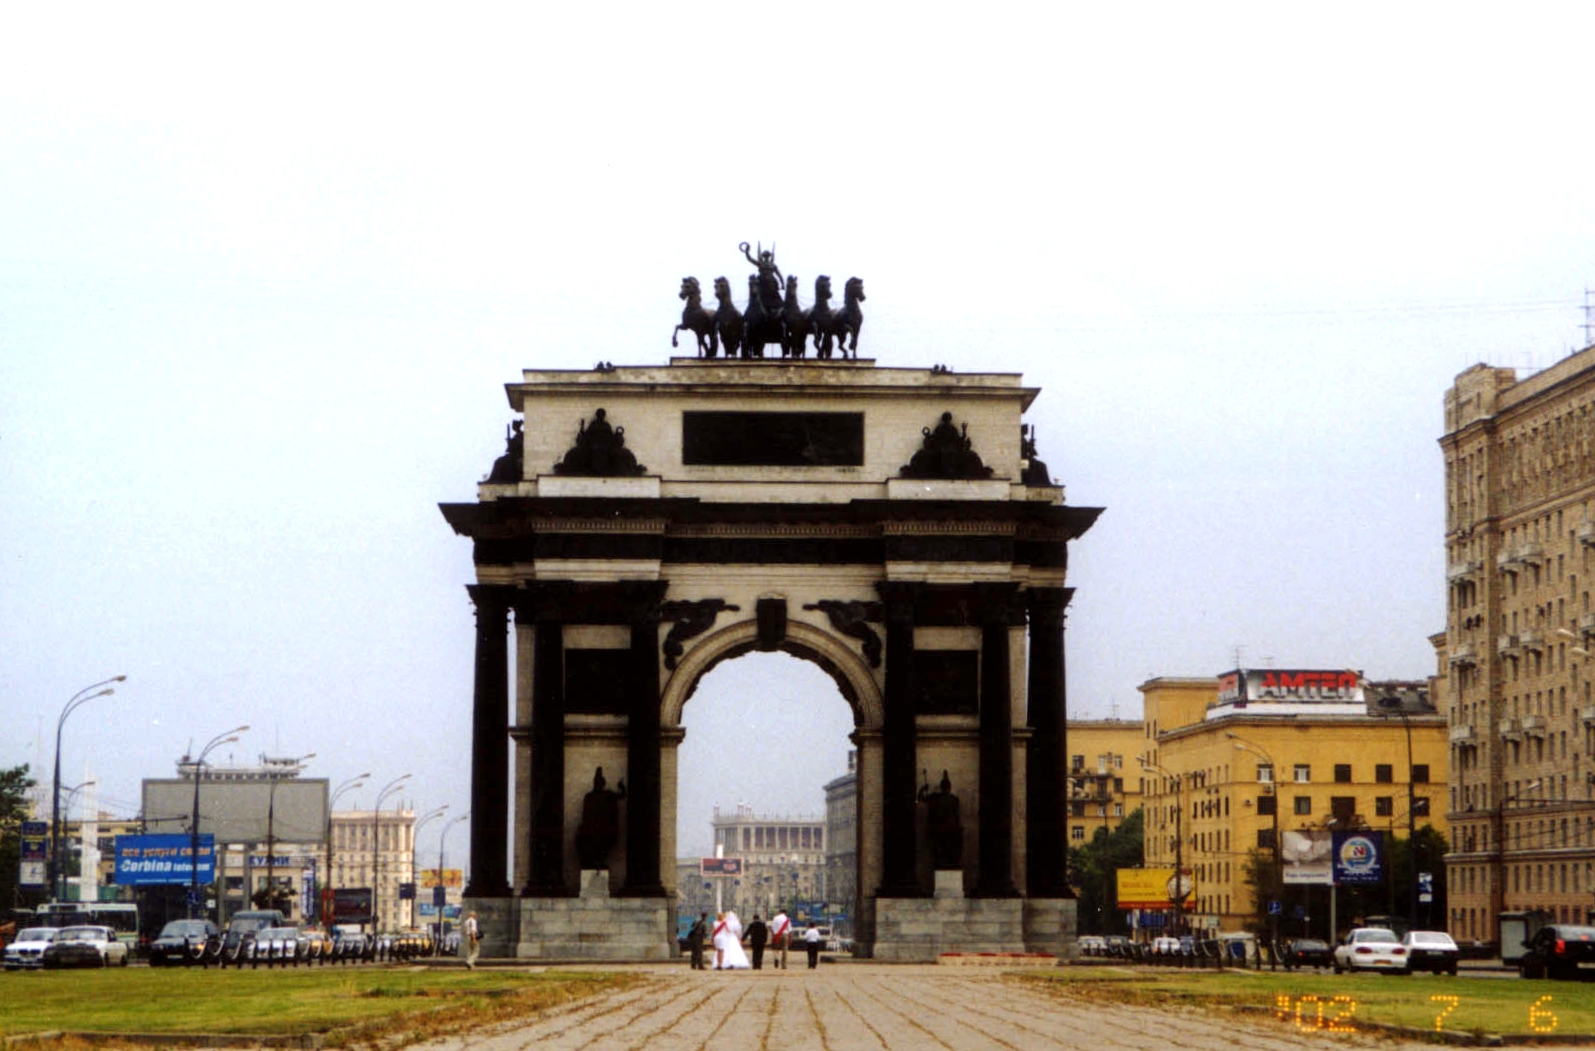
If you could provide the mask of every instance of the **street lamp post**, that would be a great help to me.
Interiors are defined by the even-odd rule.
[[[274,802],[275,790],[280,779],[275,770],[268,770],[269,787],[268,792],[267,882],[266,887],[268,894],[275,901],[274,864],[275,854],[274,821]],[[283,764],[296,767],[317,755],[313,752],[296,758],[284,758],[277,761]]]
[[[1274,801],[1272,816],[1273,891],[1278,910],[1283,908],[1283,876],[1279,827],[1279,814],[1280,796],[1277,788],[1279,767],[1266,749],[1230,731],[1226,731],[1226,736],[1234,741],[1237,749],[1249,752],[1264,759],[1270,770],[1270,785]],[[1277,967],[1279,914],[1271,907],[1269,913],[1271,937],[1270,952],[1271,969]]]
[[[199,869],[199,835],[200,777],[205,758],[214,748],[222,744],[236,742],[238,734],[248,730],[249,726],[245,724],[218,735],[206,744],[192,764],[194,783],[191,823],[191,842],[190,861],[191,875],[188,913],[190,919],[196,918],[196,910],[203,912],[199,895],[198,873]],[[213,848],[213,873],[215,857]]]
[[[373,858],[372,901],[372,935],[380,933],[380,914],[379,910],[380,890],[380,814],[383,801],[405,781],[411,777],[411,773],[405,773],[388,784],[378,793],[373,812],[372,848]]]
[[[1379,699],[1379,707],[1387,712],[1394,711],[1401,719],[1405,733],[1408,765],[1407,790],[1407,818],[1409,869],[1408,921],[1414,929],[1418,926],[1418,907],[1417,856],[1415,836],[1415,789],[1413,777],[1413,753],[1411,729],[1409,718],[1401,699],[1398,695],[1387,695]]]
[[[443,942],[446,901],[446,887],[444,882],[446,839],[448,833],[455,825],[467,820],[471,816],[469,811],[446,822],[440,834],[437,887],[444,890],[443,901],[438,904],[437,932],[434,944],[436,955],[441,955]]]
[[[412,896],[410,929],[418,929],[417,916],[417,905],[419,892],[416,857],[420,830],[428,821],[441,816],[449,809],[449,805],[445,804],[417,819],[412,828],[412,842],[411,851],[412,859],[411,876]]]
[[[1165,778],[1173,785],[1176,797],[1176,867],[1173,885],[1170,889],[1170,899],[1174,903],[1176,912],[1176,931],[1184,932],[1184,903],[1189,893],[1183,862],[1183,779],[1151,760],[1145,754],[1136,758],[1143,768],[1151,770]]]
[[[370,776],[368,771],[340,784],[329,798],[326,820],[326,868],[324,877],[325,885],[321,890],[321,912],[319,917],[323,926],[329,927],[327,934],[332,935],[328,921],[328,917],[336,918],[333,909],[333,839],[332,816],[336,801],[344,792],[363,786],[365,778]]]
[[[1504,854],[1505,848],[1504,825],[1504,809],[1507,803],[1518,802],[1524,792],[1530,792],[1539,787],[1544,781],[1537,779],[1525,785],[1515,793],[1509,796],[1503,793],[1497,802],[1493,812],[1494,838],[1494,912],[1497,925],[1497,941],[1500,942],[1499,917],[1505,906],[1504,873]]]
[[[52,793],[52,818],[49,857],[49,881],[55,900],[59,901],[65,898],[64,870],[59,857],[61,784],[60,779],[62,730],[69,715],[87,701],[114,693],[109,683],[126,681],[126,675],[119,675],[83,688],[69,700],[63,708],[58,719],[55,746]]]

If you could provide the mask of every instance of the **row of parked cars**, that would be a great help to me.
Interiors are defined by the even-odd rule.
[[[5,969],[128,966],[131,954],[127,944],[120,941],[112,928],[98,925],[78,925],[59,928],[51,927],[34,927],[21,929],[14,940],[6,946],[3,959]]]

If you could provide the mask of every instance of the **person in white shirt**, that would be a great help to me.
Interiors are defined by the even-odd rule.
[[[820,952],[823,947],[823,942],[818,927],[811,926],[807,930],[804,937],[809,969],[817,968]]]
[[[787,969],[787,956],[791,938],[791,922],[783,908],[773,917],[769,924],[774,952],[773,966],[782,969]]]
[[[468,915],[462,927],[462,949],[465,951],[467,969],[474,969],[479,952],[480,940],[480,928],[476,914],[473,910]]]

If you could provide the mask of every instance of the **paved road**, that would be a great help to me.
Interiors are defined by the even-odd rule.
[[[1370,1034],[1305,1032],[1266,1018],[1250,1019],[1054,999],[992,972],[972,968],[893,966],[848,963],[810,970],[695,973],[679,966],[639,967],[653,979],[646,985],[563,1008],[534,1021],[420,1045],[431,1051],[771,1051],[1030,1051],[1089,1048],[1093,1051],[1278,1051],[1434,1048],[1429,1044],[1388,1039]]]

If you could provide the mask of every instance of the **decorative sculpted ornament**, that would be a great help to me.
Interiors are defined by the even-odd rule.
[[[672,347],[678,347],[678,333],[686,328],[696,335],[699,356],[711,359],[716,358],[718,341],[713,316],[702,306],[700,285],[697,278],[688,276],[682,279],[679,297],[686,302],[681,321],[672,333]]]
[[[520,482],[523,476],[524,448],[524,437],[522,420],[516,419],[506,428],[506,450],[494,463],[485,482],[499,484]]]
[[[612,427],[606,420],[606,410],[598,408],[590,425],[585,419],[581,422],[575,444],[553,468],[556,475],[586,477],[628,477],[646,474],[646,468],[638,463],[635,456],[624,447],[624,427]]]
[[[595,770],[592,790],[584,797],[581,821],[576,831],[575,844],[580,866],[584,870],[609,869],[609,853],[618,841],[620,829],[619,804],[626,796],[624,777],[618,783],[618,790],[608,790],[601,766]]]
[[[881,623],[884,619],[883,603],[864,601],[821,600],[817,603],[804,605],[804,610],[817,610],[825,613],[834,629],[844,634],[862,641],[863,654],[872,668],[879,668],[882,661],[882,645],[879,635],[869,626],[869,622]]]
[[[815,304],[809,309],[802,308],[797,293],[798,279],[794,276],[783,276],[775,261],[774,244],[769,251],[742,241],[738,246],[746,260],[757,268],[749,277],[748,306],[739,312],[733,298],[731,282],[724,276],[717,277],[713,284],[717,305],[712,314],[702,305],[701,287],[695,277],[683,278],[678,297],[686,302],[681,319],[672,332],[672,347],[679,347],[679,333],[685,329],[696,335],[699,357],[713,359],[723,350],[725,359],[757,360],[765,357],[765,348],[772,344],[780,346],[782,358],[805,359],[808,339],[812,336],[817,359],[829,360],[838,348],[843,358],[857,357],[858,338],[863,320],[861,305],[865,298],[862,278],[852,277],[845,284],[843,309],[833,312],[829,302],[832,296],[829,276],[823,275],[815,279]]]
[[[961,865],[963,839],[958,797],[953,793],[949,773],[944,769],[937,791],[929,789],[928,779],[922,784],[917,799],[928,806],[927,824],[934,868],[938,870],[959,869]]]
[[[720,611],[740,611],[740,606],[728,604],[723,599],[712,598],[693,601],[678,600],[661,603],[661,619],[674,622],[663,644],[664,664],[667,669],[675,669],[684,651],[683,643],[712,627]]]
[[[993,472],[972,449],[972,443],[967,435],[967,422],[961,430],[953,426],[951,412],[944,412],[939,423],[934,429],[922,428],[923,444],[907,464],[900,468],[900,476],[913,479],[940,480],[983,480],[991,477]]]

